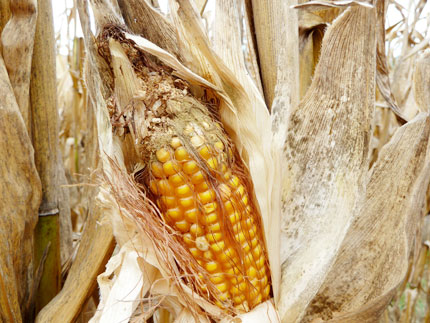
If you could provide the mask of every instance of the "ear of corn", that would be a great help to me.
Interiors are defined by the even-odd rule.
[[[220,124],[211,117],[208,110],[196,101],[191,106],[168,121],[169,125],[152,137],[152,152],[149,164],[149,174],[147,183],[154,198],[164,217],[165,221],[180,233],[180,238],[201,267],[205,270],[202,275],[206,275],[218,291],[215,302],[220,307],[234,307],[240,310],[247,311],[268,298],[270,293],[270,285],[266,254],[257,212],[253,204],[248,183],[240,166],[233,156],[233,148]]]

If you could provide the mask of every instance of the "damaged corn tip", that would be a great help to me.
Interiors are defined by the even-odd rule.
[[[175,135],[155,151],[150,163],[149,187],[153,193],[167,223],[181,233],[184,244],[196,260],[208,273],[208,277],[218,291],[213,302],[223,308],[232,306],[241,311],[247,311],[269,298],[271,289],[268,269],[261,232],[257,231],[258,225],[254,219],[258,216],[250,201],[250,195],[245,184],[228,165],[228,156],[231,152],[223,143],[225,134],[220,131],[212,137],[199,134],[195,123],[185,126],[183,134],[188,141],[187,146]],[[226,226],[231,228],[230,239],[226,233]],[[211,128],[202,124],[200,129]],[[242,255],[237,254],[239,250],[243,251]]]

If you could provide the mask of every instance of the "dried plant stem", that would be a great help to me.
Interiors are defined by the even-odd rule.
[[[59,192],[58,177],[58,117],[56,95],[56,83],[54,37],[52,9],[50,0],[40,0],[38,4],[38,12],[32,65],[30,91],[31,95],[31,104],[33,120],[33,143],[35,150],[35,162],[42,184],[42,202],[39,209],[39,221],[36,228],[35,243],[35,260],[38,265],[46,245],[50,242],[51,246],[46,261],[36,298],[36,312],[44,306],[60,291],[60,276],[61,272],[60,257],[59,221],[58,196]]]

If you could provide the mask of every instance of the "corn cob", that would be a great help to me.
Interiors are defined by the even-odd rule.
[[[240,310],[247,311],[268,298],[270,293],[269,274],[265,249],[258,222],[258,215],[251,198],[247,184],[240,169],[234,161],[233,147],[219,123],[214,120],[206,108],[192,99],[188,98],[190,105],[184,103],[181,113],[170,119],[162,135],[153,136],[151,145],[154,152],[150,157],[149,186],[155,200],[167,223],[182,234],[183,242],[197,261],[209,274],[209,278],[219,292],[216,303],[221,307],[233,306]]]

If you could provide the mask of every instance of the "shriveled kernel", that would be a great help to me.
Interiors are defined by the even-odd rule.
[[[213,252],[211,250],[207,250],[203,253],[203,257],[208,260],[213,260],[214,256]]]
[[[214,201],[215,197],[215,192],[211,189],[210,189],[206,191],[198,194],[198,198],[202,204],[205,204]]]
[[[180,186],[175,189],[175,192],[178,197],[188,197],[192,195],[193,194],[191,188],[188,184],[185,184]]]
[[[199,236],[201,237],[197,237],[195,242],[196,246],[199,250],[204,251],[208,250],[209,246],[209,244],[206,239],[205,237]]]
[[[184,173],[188,174],[186,175],[191,175],[195,173],[199,170],[199,166],[197,165],[196,161],[192,160],[187,162],[186,162],[182,165]]]
[[[199,184],[205,181],[205,178],[202,172],[201,171],[197,171],[193,176],[192,174],[191,181],[194,185]]]
[[[182,144],[181,140],[177,137],[173,137],[170,143],[171,147],[175,149],[181,146]]]
[[[179,221],[175,223],[175,226],[179,231],[184,232],[188,232],[190,228],[190,223],[188,221],[184,220],[180,221]]]
[[[211,261],[207,263],[205,267],[208,272],[212,273],[219,270],[220,268],[220,267],[218,263],[214,261]]]
[[[205,141],[204,138],[198,135],[193,136],[190,140],[191,144],[196,148],[200,147]]]
[[[164,148],[160,148],[156,153],[156,156],[158,160],[162,163],[163,163],[169,160],[170,158],[170,152]]]
[[[220,232],[214,232],[206,235],[206,237],[209,243],[212,243],[220,241],[223,237],[222,233]]]
[[[182,220],[183,218],[183,213],[181,209],[177,208],[171,208],[166,211],[166,215],[167,215],[169,219],[176,221]]]
[[[169,176],[169,182],[174,186],[179,186],[185,184],[185,180],[182,174],[179,173]]]
[[[163,167],[162,163],[158,162],[152,162],[151,166],[151,170],[153,175],[158,178],[163,178],[165,176],[163,172]]]
[[[190,157],[186,149],[182,146],[176,149],[174,154],[176,159],[176,160],[181,161],[189,160],[190,158]]]
[[[186,209],[187,209],[191,207],[195,206],[195,201],[193,196],[188,197],[180,198],[178,201],[179,205]]]

